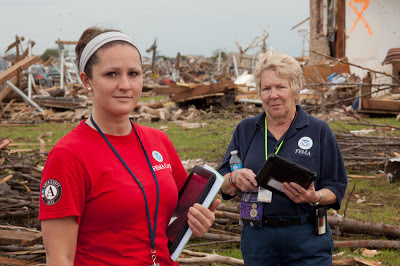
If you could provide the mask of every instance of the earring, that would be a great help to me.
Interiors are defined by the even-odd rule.
[[[92,88],[90,87],[86,88],[89,90],[87,91],[92,91]]]

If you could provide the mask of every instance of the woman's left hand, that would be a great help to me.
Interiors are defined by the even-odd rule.
[[[189,208],[188,217],[188,224],[191,229],[194,236],[198,237],[202,237],[208,230],[211,226],[215,219],[215,212],[216,208],[220,205],[221,201],[220,199],[215,199],[211,204],[209,208],[197,203],[193,205],[193,206]]]
[[[291,182],[290,183],[284,182],[282,185],[283,188],[285,193],[290,199],[296,203],[305,203],[316,202],[315,199],[315,194],[314,182],[311,183],[309,187],[305,189],[297,183]]]

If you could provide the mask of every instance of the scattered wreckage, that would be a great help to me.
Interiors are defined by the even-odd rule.
[[[226,58],[219,57],[215,59],[192,56],[183,57],[179,53],[176,59],[165,59],[154,60],[156,43],[148,50],[153,52],[153,60],[144,60],[144,74],[143,97],[164,95],[164,99],[157,102],[139,102],[130,118],[140,121],[182,121],[181,126],[186,130],[206,126],[192,121],[203,110],[220,108],[248,115],[262,112],[262,104],[255,89],[255,84],[251,73],[254,68],[255,56],[250,56],[245,53],[246,49],[239,49],[240,53],[232,53]],[[18,51],[14,64],[0,73],[0,124],[37,124],[46,121],[53,122],[78,121],[89,117],[92,106],[90,94],[80,83],[74,65],[62,55],[60,59],[50,58],[43,60],[26,52],[28,48],[21,55]],[[311,65],[299,58],[303,68],[306,84],[300,95],[301,103],[308,112],[326,121],[334,119],[345,121],[356,118],[359,124],[363,124],[362,113],[400,114],[399,68],[400,56],[397,48],[389,52],[382,69],[371,70],[364,80],[350,73],[349,62],[344,58],[339,59],[326,56],[327,60],[320,63]],[[18,265],[28,261],[32,264],[45,262],[45,254],[41,239],[40,226],[37,220],[41,172],[45,158],[44,141],[39,141],[39,152],[34,149],[23,151],[19,157],[6,147],[12,143],[6,138],[0,138],[0,216],[2,220],[13,221],[18,225],[0,225],[0,264]],[[348,170],[359,171],[385,169],[390,183],[400,179],[400,166],[398,162],[400,146],[400,137],[385,134],[385,130],[400,130],[397,126],[365,124],[376,131],[377,135],[370,135],[364,130],[336,134]],[[233,243],[239,241],[239,232],[225,232],[225,239],[220,231],[226,227],[227,219],[232,219],[236,222],[236,212],[231,213],[222,206],[217,211],[216,229],[211,230],[204,238],[214,242]],[[34,65],[50,68],[57,73],[52,78],[52,83],[34,79],[28,68]],[[200,162],[190,160],[183,163],[188,170]],[[230,262],[232,258],[218,256],[218,260]],[[60,45],[74,44],[72,42],[56,41]],[[192,251],[184,250],[187,255],[196,256]],[[333,224],[337,221],[333,218],[328,221]],[[9,48],[18,47],[14,42]],[[179,263],[186,264],[184,257]],[[240,265],[240,259],[233,262]],[[30,230],[22,225],[29,225]],[[16,38],[17,43],[22,38]]]

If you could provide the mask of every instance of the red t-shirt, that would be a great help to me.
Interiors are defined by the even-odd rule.
[[[41,194],[39,220],[60,218],[70,216],[76,216],[79,227],[75,260],[76,265],[104,264],[121,265],[152,265],[150,232],[143,194],[138,185],[99,133],[88,126],[82,121],[77,127],[61,139],[51,151],[49,155],[42,175]],[[158,130],[134,124],[149,157],[159,184],[160,194],[155,243],[157,260],[161,265],[176,265],[170,258],[166,229],[177,203],[178,193],[187,178],[187,174],[171,142],[165,133]],[[117,136],[105,135],[135,175],[143,185],[149,206],[152,226],[154,226],[154,221],[156,201],[156,185],[135,132],[132,129],[132,133],[126,136]]]

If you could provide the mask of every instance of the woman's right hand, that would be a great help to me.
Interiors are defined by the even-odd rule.
[[[243,168],[232,172],[231,179],[233,184],[235,184],[241,191],[246,192],[254,191],[258,191],[257,182],[255,179],[255,175],[253,171],[251,169]]]

